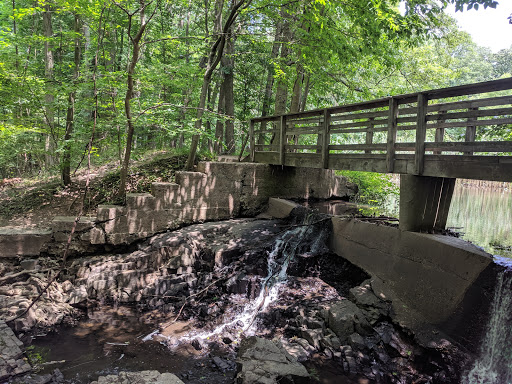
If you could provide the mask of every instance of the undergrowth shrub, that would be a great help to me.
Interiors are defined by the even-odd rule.
[[[354,198],[355,202],[376,205],[382,205],[390,194],[399,195],[399,186],[393,182],[390,175],[370,172],[348,171],[340,171],[339,173],[350,181],[358,185],[358,192]]]

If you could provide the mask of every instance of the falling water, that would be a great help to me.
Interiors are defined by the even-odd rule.
[[[254,332],[257,315],[263,312],[273,303],[279,298],[279,292],[281,288],[287,281],[287,273],[288,267],[297,253],[307,251],[307,253],[314,254],[322,247],[323,236],[317,236],[306,244],[305,239],[310,240],[308,235],[313,225],[307,224],[308,219],[306,219],[306,223],[295,227],[282,234],[276,241],[272,250],[268,253],[267,268],[267,276],[263,279],[258,297],[246,306],[243,311],[231,320],[220,325],[210,332],[195,333],[191,333],[187,335],[180,336],[179,342],[189,342],[195,339],[206,340],[220,334],[226,329],[235,328],[239,334],[243,333],[249,335]],[[148,340],[159,333],[156,331],[144,337],[144,340]]]
[[[486,334],[482,346],[480,356],[468,374],[463,381],[464,384],[512,384],[512,331],[510,323],[512,312],[512,293],[511,289],[512,279],[512,272],[505,270],[498,275],[493,302],[492,303],[491,312]]]

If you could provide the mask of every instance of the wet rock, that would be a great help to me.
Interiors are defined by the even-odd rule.
[[[224,372],[226,371],[234,368],[228,361],[221,358],[217,356],[216,356],[212,359],[214,364],[220,371]]]
[[[169,373],[162,373],[162,374],[157,371],[143,371],[139,372],[122,372],[117,375],[102,376],[98,378],[98,381],[94,381],[90,384],[130,384],[134,383],[149,384],[185,384],[178,377],[173,374]]]
[[[342,342],[345,342],[352,333],[356,332],[360,334],[369,334],[372,330],[372,329],[362,312],[355,304],[348,300],[344,299],[330,306],[327,311],[327,323],[330,329],[339,337]]]
[[[23,353],[20,347],[23,347],[23,343],[16,337],[14,333],[3,320],[0,320],[0,380],[3,380],[13,376],[20,375],[31,370],[30,366],[23,358]]]
[[[296,339],[293,339],[289,340],[285,338],[286,339],[282,339],[282,345],[285,350],[299,362],[303,362],[308,360],[310,353],[300,344],[296,342]]]
[[[360,350],[365,349],[366,345],[365,340],[362,336],[357,333],[354,333],[349,336],[348,341],[349,343],[353,349]]]
[[[28,374],[10,381],[11,384],[58,384],[65,383],[64,377],[59,369],[55,369],[52,374]]]
[[[203,347],[200,341],[198,340],[200,339],[194,339],[191,344],[195,349],[199,351],[199,349],[200,351]]]
[[[241,384],[250,384],[254,383],[269,384],[279,383],[283,379],[290,383],[309,383],[309,375],[305,367],[286,351],[280,343],[256,337],[250,337],[243,340],[240,346],[237,361],[238,372],[236,378],[236,383]]]
[[[360,308],[369,322],[373,325],[382,317],[388,316],[390,312],[390,303],[382,300],[375,295],[371,287],[371,280],[366,280],[360,285],[351,289],[350,290],[349,298]]]

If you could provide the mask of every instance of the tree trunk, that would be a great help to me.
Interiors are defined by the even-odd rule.
[[[200,95],[200,99],[197,111],[195,126],[195,133],[192,138],[191,147],[185,168],[188,170],[192,170],[195,162],[197,147],[199,142],[202,125],[202,119],[204,112],[207,91],[210,83],[213,72],[221,60],[226,42],[226,35],[239,14],[240,10],[246,7],[250,4],[251,0],[241,0],[234,5],[225,23],[221,33],[213,45],[211,46],[209,55]]]
[[[62,160],[62,181],[64,185],[69,185],[71,182],[70,168],[71,158],[71,148],[70,141],[73,130],[74,120],[74,103],[76,92],[74,89],[68,96],[68,106],[66,118],[66,128],[64,138],[64,150]],[[79,17],[75,13],[74,18],[75,46],[74,49],[74,80],[77,81],[79,76],[79,69],[81,57],[81,39],[79,38],[80,26]]]
[[[274,63],[278,56],[282,37],[282,22],[278,22],[276,25],[275,36],[270,57],[269,63],[267,67],[267,76],[261,111],[261,116],[267,116],[270,112],[270,107],[271,103],[273,86],[274,82]],[[264,144],[264,134],[260,133],[258,140],[258,144]],[[266,130],[267,122],[265,121],[261,123],[261,131]]]
[[[307,99],[309,94],[311,84],[310,80],[311,76],[308,72],[305,75],[305,80],[304,91],[303,91],[300,105],[299,110],[300,112],[304,112],[306,108],[307,103]]]
[[[215,143],[215,151],[218,155],[222,153],[222,144],[224,133],[224,119],[223,115],[225,114],[225,94],[224,81],[219,86],[219,97],[217,109],[217,114],[218,114],[216,122],[215,138],[216,142]]]
[[[47,2],[44,7],[43,15],[43,26],[45,38],[44,46],[45,56],[45,76],[47,83],[47,89],[48,91],[45,96],[45,118],[48,129],[45,139],[45,151],[46,167],[49,168],[54,164],[54,159],[55,143],[52,136],[54,135],[54,111],[53,107],[54,99],[52,92],[53,73],[54,67],[53,47],[49,40],[53,37],[53,32],[51,12],[51,7],[49,2]]]
[[[230,28],[228,34],[225,54],[223,57],[224,61],[223,65],[224,79],[223,83],[224,93],[224,110],[228,118],[225,123],[225,133],[224,135],[226,151],[227,154],[233,154],[235,150],[234,123],[234,61],[235,42],[236,40],[232,33],[232,28]]]
[[[12,0],[13,18],[13,32],[15,37],[15,41],[17,41],[17,28],[16,19],[14,14],[15,14],[16,5],[15,0]],[[16,54],[15,62],[15,66],[16,70],[19,70],[19,51],[18,46],[19,45],[15,44],[15,56]]]
[[[126,186],[127,176],[131,154],[134,134],[134,126],[132,118],[130,102],[134,94],[134,75],[136,66],[139,58],[141,47],[141,40],[144,34],[145,30],[153,15],[146,21],[144,12],[145,8],[145,0],[140,0],[140,26],[138,31],[134,37],[129,36],[133,47],[131,60],[128,66],[127,75],[127,88],[124,102],[125,108],[125,112],[127,123],[127,138],[123,161],[120,174],[120,184],[118,196],[124,200],[126,193]],[[129,24],[128,31],[130,31],[132,23],[132,15],[129,14]]]
[[[296,66],[296,77],[293,88],[292,95],[290,103],[290,113],[294,113],[300,111],[300,105],[302,98],[302,88],[304,80],[303,65],[298,62]],[[299,57],[301,56],[299,50]]]
[[[286,113],[286,108],[288,96],[288,83],[286,77],[280,76],[278,80],[276,89],[275,110],[274,115],[280,115]],[[290,24],[289,20],[285,19],[284,18],[283,23],[281,38],[282,42],[280,51],[281,65],[285,65],[288,59],[291,50],[289,46],[289,42],[291,41],[291,33]],[[284,10],[280,13],[285,14]]]

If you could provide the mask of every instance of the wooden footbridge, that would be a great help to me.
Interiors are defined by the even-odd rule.
[[[425,227],[444,227],[442,207],[447,200],[446,214],[456,178],[503,181],[512,182],[512,78],[498,80],[395,96],[359,103],[284,115],[252,118],[250,122],[250,144],[252,161],[285,166],[306,167],[390,173],[414,176],[407,178],[402,176],[401,191],[402,199],[414,204],[418,201],[422,201],[418,210],[425,209],[425,204],[436,205],[433,223],[428,219]],[[425,190],[429,191],[424,199],[419,197]],[[420,227],[413,225],[414,229],[425,229],[424,225]],[[409,191],[410,199],[405,198]]]

